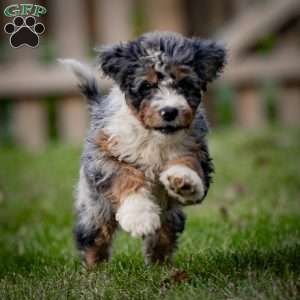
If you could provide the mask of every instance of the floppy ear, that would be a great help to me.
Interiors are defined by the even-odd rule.
[[[101,68],[104,74],[109,77],[116,81],[117,83],[121,84],[127,72],[130,65],[130,55],[129,48],[127,43],[114,44],[116,45],[106,46],[99,49],[98,60]]]
[[[203,40],[199,38],[192,38],[192,42],[194,50],[194,58],[193,63],[195,70],[200,78],[207,82],[210,82],[217,78],[222,71],[226,62],[226,51],[224,47],[220,45],[215,42],[207,40]]]

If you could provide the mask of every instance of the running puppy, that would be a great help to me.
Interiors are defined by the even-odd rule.
[[[88,101],[91,119],[90,127],[83,151],[76,200],[77,222],[75,233],[77,245],[87,266],[91,266],[109,258],[113,235],[118,226],[132,235],[144,238],[144,254],[147,263],[162,262],[169,261],[175,248],[178,235],[184,230],[185,216],[182,210],[182,206],[200,203],[206,195],[210,184],[213,168],[205,137],[208,131],[206,119],[200,104],[208,83],[216,79],[224,67],[226,54],[224,48],[215,42],[194,38],[186,38],[178,34],[166,32],[155,32],[146,34],[132,41],[117,44],[99,49],[99,66],[105,75],[111,78],[115,83],[110,93],[105,96],[100,94],[94,75],[91,69],[74,60],[64,60],[78,77],[81,91]]]

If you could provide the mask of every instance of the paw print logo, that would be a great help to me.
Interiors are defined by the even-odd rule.
[[[18,16],[14,18],[13,23],[8,23],[5,25],[4,30],[7,34],[11,34],[10,39],[10,43],[13,48],[17,48],[25,45],[35,49],[39,44],[39,37],[45,30],[45,26],[41,23],[36,23],[34,16],[29,16],[25,18],[21,17],[22,16]]]

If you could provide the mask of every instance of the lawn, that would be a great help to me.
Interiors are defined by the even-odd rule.
[[[201,206],[187,208],[188,221],[172,268],[155,266],[145,268],[140,250],[141,242],[120,232],[115,240],[112,261],[90,272],[81,265],[73,245],[72,234],[73,217],[72,196],[78,173],[80,149],[57,144],[50,145],[44,153],[34,155],[14,148],[0,148],[0,299],[201,299],[300,299],[300,131],[287,131],[272,129],[257,133],[233,130],[215,131],[210,138],[210,144],[216,167],[215,179],[207,198]]]

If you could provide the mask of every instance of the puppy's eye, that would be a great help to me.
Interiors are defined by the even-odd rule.
[[[188,77],[185,77],[179,81],[178,84],[179,87],[187,90],[199,89],[198,83],[195,82]]]
[[[162,80],[164,78],[164,74],[160,72],[156,72],[158,80]]]
[[[187,78],[184,78],[180,80],[177,84],[180,89],[184,89],[188,90],[192,88],[193,87],[191,83]]]
[[[144,82],[143,84],[143,88],[148,89],[149,89],[153,86],[148,82]]]
[[[140,90],[145,91],[147,91],[155,87],[156,86],[148,81],[143,81],[140,86]]]

